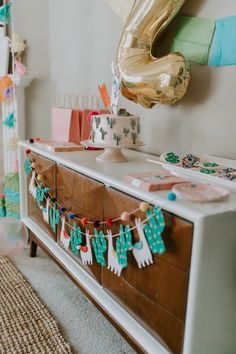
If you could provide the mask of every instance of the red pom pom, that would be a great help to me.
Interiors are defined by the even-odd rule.
[[[88,247],[86,246],[81,246],[80,251],[81,251],[85,253],[88,251]]]
[[[87,119],[88,122],[91,126],[91,117],[95,115],[99,115],[100,113],[97,111],[92,111],[88,114]]]
[[[30,149],[26,149],[26,153],[27,155],[31,153],[31,150]]]
[[[86,224],[87,226],[88,222],[87,218],[82,218],[81,220],[81,224],[85,226]]]
[[[65,238],[68,239],[70,238],[69,233],[68,235],[67,231],[63,230],[65,231],[63,233]]]
[[[113,224],[113,222],[111,218],[109,218],[106,220],[106,224],[109,226],[112,226]]]

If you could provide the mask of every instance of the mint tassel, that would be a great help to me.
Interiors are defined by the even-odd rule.
[[[10,113],[12,114],[9,114],[7,118],[4,120],[2,124],[10,129],[15,127],[16,119],[14,113]]]
[[[10,8],[12,4],[13,3],[8,3],[10,4],[3,5],[0,9],[0,22],[2,22],[8,24],[11,22]]]

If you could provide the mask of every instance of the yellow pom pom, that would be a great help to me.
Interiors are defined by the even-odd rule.
[[[38,181],[42,181],[42,176],[40,175],[38,175],[37,178]]]
[[[146,213],[149,208],[150,207],[148,203],[143,202],[139,204],[141,205],[139,207],[140,211]]]

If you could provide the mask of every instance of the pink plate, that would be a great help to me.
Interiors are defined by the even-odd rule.
[[[187,183],[189,184],[183,184],[175,185],[172,189],[173,193],[175,193],[178,198],[192,201],[197,202],[215,202],[220,201],[225,199],[229,196],[229,192],[226,189],[208,184],[191,184]]]

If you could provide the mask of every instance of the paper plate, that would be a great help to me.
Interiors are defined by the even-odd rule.
[[[185,184],[175,185],[172,189],[173,193],[175,193],[178,198],[196,202],[204,203],[205,202],[214,202],[221,201],[225,199],[229,196],[229,191],[225,189],[220,187],[207,184],[191,184],[187,183],[189,184]]]

